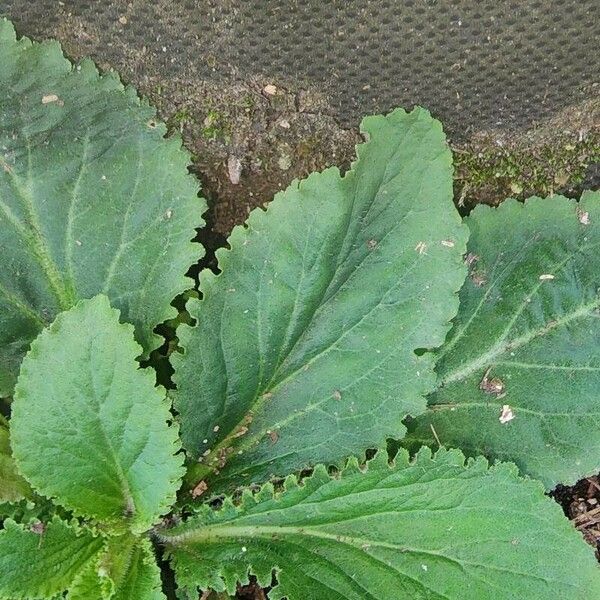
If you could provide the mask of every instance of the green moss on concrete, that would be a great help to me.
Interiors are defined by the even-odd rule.
[[[221,139],[227,143],[231,140],[232,125],[226,115],[215,109],[210,109],[207,114],[203,122],[203,126],[201,130],[201,135],[205,138],[211,140]]]
[[[600,161],[600,131],[594,130],[580,138],[576,135],[563,135],[553,136],[544,141],[531,144],[509,144],[505,146],[477,145],[454,148],[455,174],[455,188],[458,201],[461,206],[471,206],[478,202],[496,204],[508,196],[525,198],[533,194],[550,195],[559,191],[576,191],[583,181],[589,166]]]

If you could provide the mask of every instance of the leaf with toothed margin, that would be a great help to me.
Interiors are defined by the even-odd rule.
[[[60,313],[80,300],[104,292],[134,327],[145,354],[162,343],[152,331],[156,325],[176,314],[170,303],[177,294],[192,286],[184,274],[203,252],[200,245],[190,243],[207,205],[197,198],[197,182],[188,173],[189,155],[182,150],[180,138],[165,138],[166,126],[155,121],[155,110],[138,98],[133,88],[123,86],[114,72],[100,75],[90,60],[74,66],[65,58],[57,42],[33,43],[26,38],[17,39],[11,23],[0,19],[0,264],[0,397],[11,394],[21,361],[34,337]]]
[[[105,549],[89,567],[81,572],[70,588],[67,600],[164,600],[166,596],[162,593],[160,573],[150,542],[144,538],[138,538],[128,534],[108,539]]]
[[[542,480],[549,489],[560,483],[570,484],[600,470],[600,193],[585,193],[579,202],[558,196],[546,199],[532,198],[523,204],[509,199],[497,208],[479,206],[466,221],[472,233],[468,247],[471,274],[460,293],[460,310],[447,342],[438,355],[439,389],[429,398],[429,410],[411,424],[411,432],[405,443],[410,447],[438,443],[459,447],[471,453],[515,462],[523,472]]]
[[[351,460],[339,476],[331,477],[322,465],[299,485],[294,476],[287,479],[282,492],[267,484],[255,495],[245,491],[238,506],[228,498],[218,511],[205,504],[183,524],[156,532],[171,559],[178,584],[192,593],[196,588],[234,591],[237,581],[247,582],[250,574],[255,574],[261,585],[270,585],[273,569],[279,583],[269,594],[270,600],[323,600],[497,600],[565,598],[583,600],[600,595],[600,572],[591,550],[537,481],[519,478],[515,465],[501,463],[490,468],[484,458],[466,462],[461,452],[441,450],[434,456],[424,448],[411,463],[403,449],[391,466],[383,450],[361,470],[356,460]]]
[[[0,503],[0,521],[9,518],[19,523],[29,523],[35,521],[40,521],[47,522],[56,516],[68,521],[73,517],[70,513],[57,506],[50,500],[37,495],[31,491],[31,497],[15,502]]]
[[[160,600],[165,598],[161,588],[160,571],[158,567],[152,546],[146,538],[131,539],[131,544],[124,549],[115,537],[109,544],[106,556],[100,562],[101,568],[105,569],[106,573],[113,583],[113,593],[110,600],[155,600]]]
[[[95,536],[87,529],[55,518],[38,530],[26,525],[20,525],[10,519],[4,521],[3,528],[0,532],[0,598],[9,598],[13,600],[24,598],[51,598],[67,589],[80,571],[101,551],[104,543],[103,539]]]
[[[365,118],[361,128],[370,141],[358,147],[358,159],[343,178],[335,167],[312,175],[277,195],[266,211],[253,210],[245,226],[233,229],[228,250],[217,251],[221,275],[205,271],[199,280],[203,301],[187,304],[198,326],[178,330],[185,356],[173,356],[176,369],[176,407],[180,415],[183,444],[192,456],[203,460],[189,475],[208,482],[209,493],[278,475],[319,462],[341,461],[347,454],[381,444],[387,436],[401,436],[405,430],[400,421],[408,414],[420,414],[425,408],[425,396],[435,385],[432,355],[424,350],[441,345],[457,308],[456,294],[466,274],[462,259],[468,233],[452,203],[452,158],[439,122],[422,109],[407,113],[399,109],[387,115]]]
[[[161,588],[161,579],[160,572],[152,546],[146,538],[138,538],[124,558],[121,554],[121,550],[116,540],[113,540],[113,547],[109,547],[106,566],[109,576],[114,583],[114,590],[111,600],[160,600],[165,598]]]
[[[101,555],[99,554],[77,573],[68,589],[66,600],[110,600],[113,589],[112,581],[100,571],[99,560]]]
[[[133,339],[133,326],[119,323],[119,312],[111,307],[105,295],[93,299],[80,301],[75,307],[59,315],[53,324],[34,341],[23,363],[15,391],[11,421],[12,448],[18,468],[35,490],[80,515],[94,518],[117,527],[127,526],[134,532],[145,531],[167,512],[174,501],[183,471],[176,425],[168,425],[171,415],[164,391],[154,386],[154,372],[138,369],[135,360],[141,349]]]

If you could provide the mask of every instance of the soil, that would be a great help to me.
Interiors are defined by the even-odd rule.
[[[567,517],[571,519],[576,528],[580,531],[588,543],[595,548],[596,556],[600,562],[600,474],[582,480],[572,487],[559,485],[551,495],[562,507]]]

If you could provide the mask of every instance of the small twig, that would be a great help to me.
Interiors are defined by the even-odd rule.
[[[600,491],[600,486],[596,480],[595,476],[590,478],[587,478],[587,480],[591,487],[595,488],[598,491]]]
[[[442,444],[441,443],[437,433],[433,425],[433,424],[430,423],[430,427],[434,437],[437,443],[439,448],[441,448]]]
[[[592,522],[597,520],[592,518],[600,513],[600,507],[596,507],[596,508],[576,516],[572,521],[577,522],[583,521],[586,523]]]

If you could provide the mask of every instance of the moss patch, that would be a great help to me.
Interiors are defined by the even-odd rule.
[[[577,194],[584,183],[590,166],[600,162],[600,100],[577,107],[571,107],[543,125],[526,132],[515,134],[488,132],[480,134],[466,145],[454,147],[456,197],[459,206],[467,209],[480,202],[495,205],[508,196],[525,198],[531,195],[550,195],[559,192],[571,195]]]

